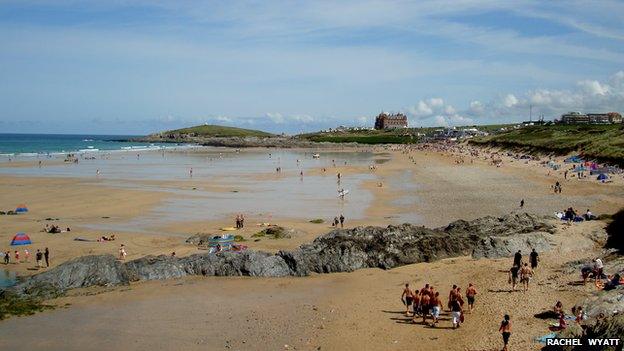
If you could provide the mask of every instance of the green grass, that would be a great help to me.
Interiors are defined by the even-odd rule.
[[[470,143],[523,149],[531,151],[560,154],[565,154],[577,151],[587,157],[620,163],[624,163],[624,125],[620,124],[613,125],[562,125],[530,126],[484,137],[472,139]]]
[[[270,137],[275,135],[270,133],[257,130],[239,128],[215,125],[202,125],[198,126],[174,130],[164,132],[159,134],[193,134],[202,137]]]
[[[12,315],[18,316],[31,315],[37,312],[40,312],[47,309],[53,309],[54,306],[44,304],[39,300],[32,298],[21,297],[5,291],[0,298],[0,320],[5,319]]]
[[[315,142],[350,143],[371,144],[408,144],[418,142],[419,138],[416,133],[423,133],[424,129],[397,129],[395,130],[372,130],[352,131],[330,132],[322,132],[302,134],[297,137],[299,138]]]

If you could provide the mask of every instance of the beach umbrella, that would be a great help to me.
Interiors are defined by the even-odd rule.
[[[24,213],[28,212],[28,208],[23,204],[19,204],[21,205],[18,205],[15,211],[17,213]]]
[[[18,232],[13,238],[10,245],[13,246],[24,245],[28,245],[32,244],[32,243],[28,235],[23,232]]]
[[[608,180],[608,176],[606,174],[602,173],[598,175],[597,180]]]

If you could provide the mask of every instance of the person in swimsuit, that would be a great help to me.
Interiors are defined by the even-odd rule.
[[[431,312],[433,319],[432,327],[435,327],[438,322],[439,317],[442,305],[442,302],[439,295],[439,292],[436,292],[434,297],[431,303],[432,309],[431,307]]]
[[[454,301],[456,297],[455,296],[457,286],[455,285],[453,285],[451,290],[449,292],[448,301],[447,306],[449,311],[451,310],[451,306],[453,300]]]
[[[469,312],[471,313],[474,307],[475,297],[477,293],[477,291],[475,287],[472,283],[469,283],[469,285],[466,291],[466,295],[468,303],[469,308]]]
[[[413,293],[413,322],[415,322],[415,319],[418,314],[420,314],[421,308],[420,303],[421,295],[419,291],[418,290]]]
[[[431,299],[427,289],[423,294],[422,293],[420,304],[421,302],[421,311],[423,319],[423,324],[426,324],[426,320],[429,313]]]
[[[528,289],[530,280],[533,274],[533,272],[529,266],[528,267],[528,263],[525,263],[523,267],[520,270],[520,280],[523,285],[524,291],[525,293]]]
[[[503,351],[508,351],[508,347],[509,339],[511,335],[511,325],[510,316],[505,314],[504,319],[501,323],[499,330],[502,334],[504,344]]]
[[[404,300],[404,303],[406,307],[406,311],[404,315],[409,316],[410,311],[410,307],[412,307],[413,301],[413,293],[411,289],[409,287],[409,283],[406,283],[403,291],[401,296],[401,300]]]

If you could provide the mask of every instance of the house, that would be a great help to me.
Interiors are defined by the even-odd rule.
[[[406,115],[401,113],[391,114],[385,112],[381,112],[376,118],[375,123],[375,129],[381,130],[382,129],[387,129],[408,128],[408,119]]]
[[[608,114],[606,113],[594,113],[590,114],[587,114],[589,121],[590,124],[611,124],[610,119]]]
[[[610,123],[616,124],[617,123],[622,123],[624,122],[623,118],[621,114],[616,112],[610,112],[606,114],[610,117],[609,118]]]
[[[589,117],[585,114],[583,114],[579,112],[568,112],[570,113],[563,114],[561,117],[561,123],[566,124],[586,124],[590,123]]]
[[[560,123],[567,124],[611,124],[622,123],[623,120],[621,114],[616,112],[600,113],[593,113],[583,114],[579,112],[571,112],[562,115],[561,118]]]

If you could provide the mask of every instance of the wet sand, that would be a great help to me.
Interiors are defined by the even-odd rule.
[[[560,299],[567,306],[592,290],[588,287],[571,287],[566,284],[577,275],[559,273],[560,265],[568,260],[592,256],[593,243],[584,238],[584,234],[599,229],[600,222],[590,222],[570,228],[561,227],[557,237],[559,249],[542,256],[544,273],[539,272],[532,293],[507,293],[506,274],[498,271],[507,268],[509,260],[476,260],[461,258],[408,266],[386,271],[371,269],[350,273],[279,279],[241,278],[192,278],[174,281],[140,283],[110,291],[77,291],[53,303],[66,308],[0,322],[0,343],[16,350],[45,346],[49,349],[223,349],[229,346],[234,349],[288,349],[398,349],[417,345],[434,349],[461,350],[487,350],[500,348],[500,337],[496,332],[502,314],[511,312],[516,327],[511,346],[515,349],[536,349],[532,337],[546,334],[545,323],[531,316]],[[411,152],[416,164],[403,152],[378,149],[379,157],[392,159],[371,171],[367,164],[338,166],[325,172],[319,169],[308,170],[310,176],[325,176],[334,181],[336,172],[341,172],[345,179],[361,174],[373,177],[362,182],[361,190],[370,192],[372,199],[365,207],[365,215],[355,220],[347,219],[347,227],[359,225],[385,225],[407,221],[430,226],[440,226],[457,219],[471,219],[486,215],[499,215],[519,210],[519,199],[525,198],[524,211],[547,214],[572,206],[582,211],[590,207],[594,213],[611,213],[623,206],[624,187],[620,181],[609,184],[577,180],[565,182],[563,194],[553,194],[550,187],[557,178],[536,164],[509,163],[500,168],[489,166],[485,161],[456,165],[453,156],[430,152]],[[50,247],[53,265],[78,256],[99,253],[116,254],[119,243],[125,243],[130,259],[150,254],[169,254],[186,255],[198,251],[183,240],[197,232],[219,232],[218,228],[232,225],[232,218],[171,222],[141,231],[115,231],[118,241],[105,243],[73,241],[76,236],[92,238],[111,233],[94,228],[109,223],[127,223],[146,216],[167,201],[172,193],[153,190],[159,186],[208,188],[212,191],[227,194],[231,181],[225,186],[213,180],[146,180],[140,189],[115,186],[114,181],[85,178],[1,176],[0,181],[0,209],[8,209],[25,201],[31,210],[25,215],[0,217],[0,250],[11,249],[7,244],[15,231],[26,231],[36,243],[28,249]],[[438,329],[405,323],[399,299],[402,284],[407,281],[419,287],[426,282],[436,285],[445,297],[451,284],[475,283],[480,290],[479,303],[486,300],[458,331],[445,329],[451,323],[444,319]],[[332,229],[330,225],[308,223],[316,217],[314,200],[309,202],[309,211],[297,217],[270,216],[270,222],[298,230],[298,234],[289,239],[252,241],[250,236],[262,228],[254,224],[268,221],[266,217],[253,213],[247,215],[246,228],[236,233],[245,236],[250,248],[273,251],[294,248]],[[52,235],[38,231],[47,222],[72,227],[72,232]],[[5,267],[21,274],[33,274],[32,264],[21,263]],[[262,178],[275,176],[266,172],[248,176]],[[299,178],[295,171],[283,177]],[[56,221],[46,222],[44,218],[60,218]]]

